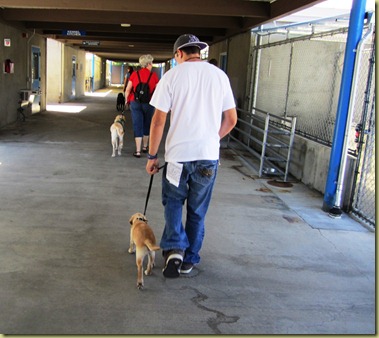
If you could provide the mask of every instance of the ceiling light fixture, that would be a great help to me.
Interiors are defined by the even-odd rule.
[[[131,25],[132,24],[126,23],[121,23],[121,27],[130,27]]]

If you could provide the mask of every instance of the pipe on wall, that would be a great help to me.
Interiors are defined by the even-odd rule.
[[[339,170],[341,163],[344,138],[347,122],[347,118],[354,70],[354,66],[357,46],[362,36],[365,11],[366,4],[366,0],[353,0],[352,9],[351,9],[348,33],[343,70],[341,81],[341,85],[336,117],[333,139],[330,157],[328,174],[326,182],[322,211],[329,212],[335,204]]]

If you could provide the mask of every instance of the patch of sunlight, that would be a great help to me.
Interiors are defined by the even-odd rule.
[[[57,104],[55,105],[47,105],[46,108],[47,111],[59,112],[66,113],[79,113],[85,109],[87,108],[87,106],[71,105]]]
[[[112,90],[109,90],[105,92],[98,92],[100,91],[94,92],[85,92],[85,96],[101,97],[105,97],[106,96],[112,92]]]

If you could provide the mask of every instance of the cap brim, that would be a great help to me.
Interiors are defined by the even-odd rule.
[[[201,41],[197,42],[189,42],[178,47],[176,50],[191,46],[196,46],[200,48],[200,50],[202,50],[207,47],[208,47],[208,44],[203,42],[199,42]],[[176,52],[175,50],[174,52]]]

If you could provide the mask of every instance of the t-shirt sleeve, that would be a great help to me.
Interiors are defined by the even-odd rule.
[[[224,112],[225,111],[236,107],[235,101],[232,89],[230,83],[229,79],[225,74],[224,83],[224,92],[223,107],[222,111]]]

